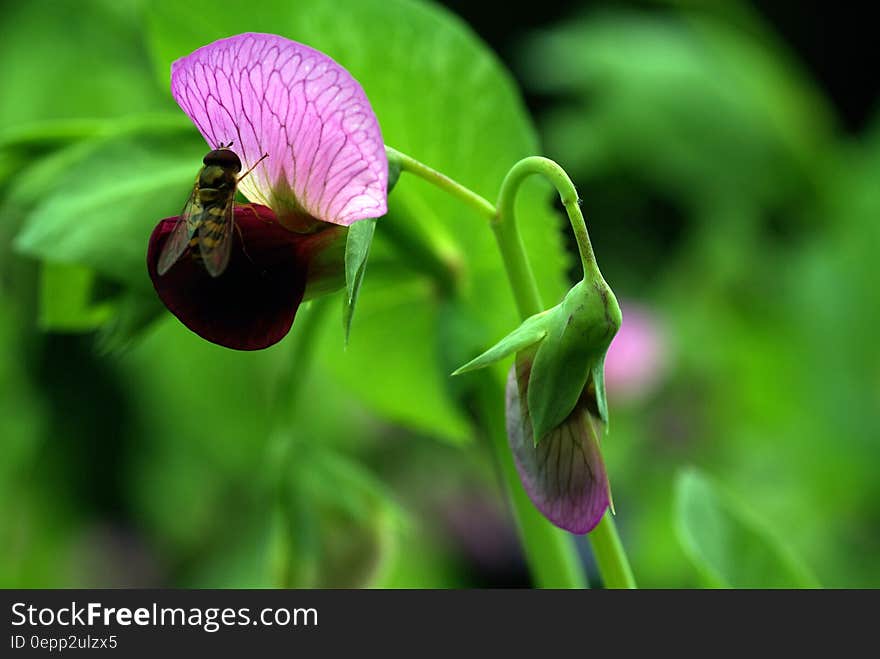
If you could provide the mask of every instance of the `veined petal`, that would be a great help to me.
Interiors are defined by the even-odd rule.
[[[273,34],[246,33],[209,44],[172,63],[172,94],[212,147],[231,142],[246,171],[264,154],[269,154],[240,184],[240,189],[251,201],[271,207],[281,221],[304,213],[327,222],[347,226],[357,220],[382,216],[387,209],[388,162],[378,121],[360,84],[343,67],[319,51]]]
[[[611,502],[609,484],[599,445],[599,437],[602,427],[597,410],[591,409],[590,396],[585,392],[569,416],[559,425],[546,434],[536,447],[526,401],[530,366],[530,360],[519,358],[509,373],[506,391],[506,422],[509,441],[518,473],[528,496],[545,517],[557,526],[576,534],[588,533],[598,524]]]

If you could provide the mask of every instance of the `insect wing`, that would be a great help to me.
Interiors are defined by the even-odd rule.
[[[204,266],[212,277],[218,277],[227,267],[231,252],[234,205],[234,190],[223,205],[208,206],[203,215],[203,220],[198,227],[200,252]]]
[[[203,209],[195,187],[179,217],[176,224],[164,245],[158,261],[157,271],[160,276],[165,274],[176,263],[187,248],[200,223]]]

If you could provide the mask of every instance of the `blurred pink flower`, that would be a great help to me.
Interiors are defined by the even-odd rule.
[[[630,401],[645,398],[657,384],[665,371],[669,355],[669,349],[660,322],[649,309],[630,302],[622,302],[623,319],[620,329],[610,345],[605,362],[605,382],[609,399],[617,401]]]

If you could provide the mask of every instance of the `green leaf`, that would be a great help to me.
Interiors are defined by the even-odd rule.
[[[158,133],[165,131],[172,134],[191,130],[191,121],[179,112],[138,112],[115,118],[82,118],[42,119],[0,128],[0,149],[11,148],[55,147],[91,138],[108,137],[127,134]]]
[[[79,160],[111,138],[169,135],[184,135],[191,132],[191,122],[179,112],[138,112],[115,118],[42,119],[0,127],[0,187],[10,179],[16,202],[41,198],[57,186],[56,177],[64,175],[67,167],[76,165]],[[93,183],[88,177],[78,179],[79,186],[87,187]]]
[[[171,61],[219,38],[248,31],[273,32],[322,50],[346,67],[362,84],[379,119],[385,142],[449,175],[489,199],[495,198],[508,168],[520,158],[539,152],[537,137],[511,77],[488,48],[462,22],[443,9],[426,3],[397,0],[272,0],[261,3],[259,13],[246,5],[230,5],[218,12],[214,2],[162,0],[147,5],[146,17],[158,75],[166,85]],[[440,337],[437,321],[445,296],[455,295],[490,336],[501,336],[520,323],[490,227],[479,214],[427,184],[404,173],[390,200],[390,211],[375,238],[370,257],[371,276],[364,281],[358,300],[358,339],[344,352],[338,349],[342,337],[322,345],[319,366],[337,378],[341,389],[386,417],[438,436],[459,441],[469,434],[469,424],[448,387],[448,368],[438,356]],[[564,292],[566,256],[550,186],[538,180],[526,182],[517,201],[522,237],[528,248],[542,294],[550,304],[558,302]],[[449,293],[425,272],[397,267],[394,278],[374,276],[377,262],[402,262],[386,235],[413,213],[429,232],[432,248],[442,248],[436,263],[445,264],[457,287]]]
[[[44,263],[40,272],[40,309],[39,324],[42,330],[75,332],[91,330],[99,326],[109,318],[112,312],[112,306],[108,302],[96,303],[93,298],[95,276],[92,271],[81,266]]]
[[[116,138],[78,146],[60,154],[58,158],[63,167],[48,166],[46,173],[54,173],[51,186],[41,189],[29,182],[49,179],[45,174],[27,179],[29,192],[9,196],[36,201],[15,241],[15,247],[21,253],[51,262],[82,265],[110,278],[147,291],[150,285],[146,272],[145,257],[149,235],[160,219],[179,213],[188,195],[204,149],[195,139],[164,139],[141,137],[137,140],[126,138]]]
[[[547,336],[549,315],[552,311],[546,311],[526,319],[520,326],[489,349],[463,366],[454,371],[452,375],[457,375],[483,368],[499,361],[514,353],[536,344]]]
[[[34,381],[27,362],[22,355],[32,334],[24,317],[11,302],[9,297],[0,295],[0,390],[4,391],[0,399],[0,435],[3,439],[4,458],[0,463],[0,496],[6,505],[0,504],[0,512],[7,524],[14,519],[13,515],[20,515],[24,518],[21,502],[23,480],[30,481],[35,465],[39,464],[38,457],[40,448],[44,443],[50,417],[44,392]],[[0,554],[5,560],[0,561],[8,570],[0,569],[0,583],[9,583],[7,570],[16,573],[21,566],[11,567],[18,562],[9,559],[9,547],[5,547]],[[16,575],[16,583],[20,583],[21,576]]]
[[[432,307],[421,309],[431,284],[423,278],[406,278],[406,272],[394,267],[378,268],[373,256],[370,277],[364,281],[358,313],[358,337],[343,352],[340,348],[344,340],[342,324],[337,321],[326,322],[316,337],[318,353],[324,360],[320,367],[323,374],[333,377],[339,397],[354,396],[380,415],[432,437],[456,443],[467,442],[471,433],[469,421],[456,407],[450,393],[451,383],[439,353],[440,310]]]
[[[816,578],[763,523],[739,503],[721,491],[697,469],[688,469],[679,473],[676,485],[676,529],[679,541],[693,564],[713,586],[735,588],[775,588],[820,587]]]
[[[32,210],[34,206],[43,201],[49,194],[61,192],[57,189],[57,182],[90,158],[105,143],[99,139],[83,139],[56,149],[51,153],[27,165],[14,176],[10,182],[9,190],[4,199],[4,211],[24,213]],[[4,152],[11,152],[11,149],[4,149]]]
[[[358,296],[363,279],[376,225],[376,219],[366,219],[350,225],[347,235],[345,254],[346,294],[344,302],[343,321],[345,332],[345,341],[347,346],[349,340],[353,315]]]
[[[402,164],[399,158],[395,156],[393,151],[388,153],[388,172],[387,193],[390,194],[398,182],[402,171]]]
[[[818,166],[833,134],[831,114],[822,96],[800,72],[768,47],[770,39],[754,38],[752,32],[710,19],[697,19],[686,12],[683,17],[669,12],[623,10],[603,12],[536,34],[522,49],[522,69],[532,88],[572,101],[559,105],[546,119],[548,151],[566,163],[574,177],[594,177],[626,168],[686,201],[716,202],[719,195],[740,199],[773,199],[791,188],[791,177]]]
[[[143,31],[132,2],[109,2],[105,0],[36,0],[24,3],[4,3],[3,19],[0,23],[0,77],[3,81],[3,92],[0,96],[0,124],[3,130],[12,125],[43,119],[112,117],[173,105],[164,90],[156,84],[145,59]]]

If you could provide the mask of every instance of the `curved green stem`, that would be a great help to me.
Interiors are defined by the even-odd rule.
[[[399,164],[402,170],[417,176],[457,198],[491,220],[495,215],[495,207],[486,199],[438,171],[393,148],[386,145],[386,149],[389,159]]]
[[[555,186],[566,211],[577,242],[583,269],[584,277],[593,280],[601,280],[602,276],[598,268],[586,225],[580,206],[580,201],[574,185],[567,173],[555,161],[539,156],[531,156],[521,160],[512,167],[503,181],[499,195],[498,212],[493,225],[496,229],[496,235],[500,229],[507,232],[512,236],[508,240],[517,240],[521,243],[516,226],[514,205],[517,191],[524,180],[534,174],[543,175]],[[544,309],[538,298],[536,305],[532,299],[536,311],[532,311],[527,315],[532,315]],[[528,269],[528,265],[524,250],[518,250],[526,263],[524,267]],[[503,229],[500,225],[512,225]]]

